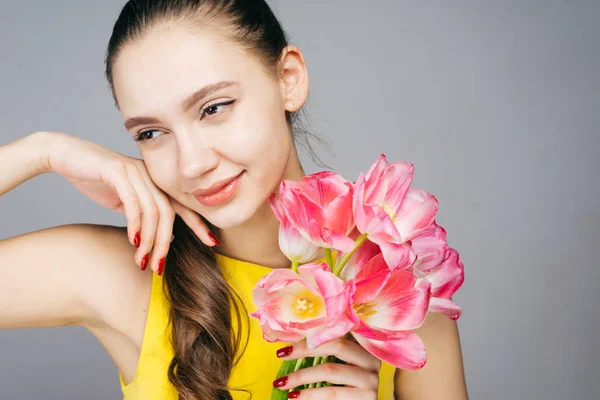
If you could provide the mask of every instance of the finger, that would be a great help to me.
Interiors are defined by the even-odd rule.
[[[137,263],[144,270],[149,266],[153,271],[157,272],[158,266],[156,262],[151,264],[149,257],[154,245],[160,214],[159,209],[153,196],[147,184],[135,165],[128,164],[127,169],[128,177],[137,193],[140,200],[141,208],[141,242],[135,257]]]
[[[141,204],[137,193],[128,177],[125,166],[120,160],[114,168],[109,169],[106,177],[109,183],[117,193],[123,205],[118,208],[123,210],[127,220],[127,227],[128,237],[131,244],[136,245],[136,236],[141,229]]]
[[[169,197],[171,203],[175,211],[192,230],[201,241],[208,246],[214,246],[220,244],[220,243],[211,237],[210,231],[198,213],[186,207],[171,197]]]
[[[322,364],[298,370],[274,381],[272,386],[285,390],[300,386],[301,385],[315,383],[325,381],[335,384],[355,387],[364,389],[377,390],[379,383],[378,373],[355,366],[327,362]]]
[[[175,217],[175,213],[167,197],[161,192],[157,191],[153,191],[155,196],[155,201],[159,210],[159,215],[158,224],[154,241],[154,245],[150,262],[156,269],[158,275],[162,275],[165,266],[165,262],[169,249],[171,241],[174,221]]]
[[[337,399],[352,400],[377,400],[377,391],[346,387],[334,387],[327,387],[312,389],[306,389],[299,391],[293,391],[288,394],[286,398],[306,400],[333,400]]]
[[[291,346],[277,350],[277,353],[284,355],[281,357],[285,360],[297,359],[307,357],[313,357],[333,355],[342,360],[350,364],[355,365],[368,370],[377,371],[381,368],[381,361],[372,355],[361,346],[355,342],[348,339],[340,338],[323,344],[313,349],[308,349],[306,340],[295,343]]]

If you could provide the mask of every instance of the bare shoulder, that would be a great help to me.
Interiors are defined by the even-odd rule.
[[[117,332],[137,343],[144,326],[152,279],[151,271],[140,271],[134,259],[136,248],[130,244],[124,227],[88,224],[70,224],[43,229],[0,240],[0,305],[0,328],[21,328],[54,327],[70,325],[80,325],[89,329],[99,337],[99,332]]]
[[[138,313],[146,310],[149,300],[152,278],[152,270],[141,271],[134,259],[136,248],[128,241],[126,227],[106,225],[82,224],[69,225],[66,229],[76,230],[86,243],[83,247],[91,250],[89,255],[82,255],[83,261],[90,260],[86,270],[86,282],[82,282],[81,288],[85,291],[82,295],[91,308],[96,312],[87,321],[83,321],[83,325],[103,324],[117,330],[126,330],[132,323],[132,317]]]

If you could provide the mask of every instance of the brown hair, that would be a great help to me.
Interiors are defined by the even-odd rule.
[[[167,258],[164,275],[166,296],[171,301],[170,320],[175,354],[168,371],[169,379],[183,400],[214,399],[232,399],[229,390],[243,390],[229,387],[228,382],[231,371],[245,350],[240,348],[243,342],[242,329],[234,334],[232,327],[232,318],[236,319],[238,327],[242,328],[242,317],[248,318],[247,312],[239,297],[228,284],[216,262],[212,249],[202,243],[180,217],[176,216],[173,228],[175,239],[171,244]],[[198,26],[203,22],[212,27],[218,27],[213,21],[218,18],[220,31],[226,31],[232,38],[261,59],[267,71],[274,76],[278,76],[279,57],[288,43],[286,35],[265,0],[130,0],[124,6],[115,24],[106,54],[106,74],[115,102],[118,107],[113,84],[112,67],[115,59],[125,44],[138,38],[156,24],[169,22],[188,23],[192,26]],[[304,129],[298,129],[298,113],[287,113],[288,123],[294,127],[295,139],[302,133],[303,144],[317,163],[324,166],[307,140],[309,136],[324,144],[328,143]],[[218,235],[218,229],[202,218],[213,233]]]

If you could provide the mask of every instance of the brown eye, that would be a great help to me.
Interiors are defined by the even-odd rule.
[[[229,101],[218,103],[213,104],[208,106],[203,109],[201,115],[201,119],[205,117],[206,115],[211,116],[218,113],[222,111],[223,108],[225,108],[235,102],[235,100],[229,100]]]

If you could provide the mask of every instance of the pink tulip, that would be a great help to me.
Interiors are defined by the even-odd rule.
[[[398,268],[409,268],[416,259],[416,255],[411,246],[411,239],[417,236],[434,221],[438,209],[436,197],[423,190],[409,187],[412,181],[414,167],[412,163],[402,162],[388,163],[385,155],[381,154],[377,161],[371,166],[366,175],[360,174],[356,182],[353,200],[353,209],[356,226],[362,234],[367,233],[369,239],[379,245],[387,264],[392,270]]]
[[[447,252],[446,260],[443,263],[427,272],[426,279],[430,281],[432,286],[432,296],[429,309],[434,312],[441,312],[453,320],[457,320],[462,315],[462,310],[452,299],[453,294],[461,287],[464,281],[464,264],[460,261],[458,252],[451,248]]]
[[[418,272],[426,272],[440,265],[446,258],[449,247],[447,243],[447,235],[446,230],[434,221],[431,225],[411,240],[413,249],[418,258],[413,265],[414,272],[419,276]]]
[[[349,316],[356,323],[351,332],[354,338],[369,352],[380,359],[399,368],[415,370],[425,366],[426,356],[423,342],[412,330],[421,326],[427,314],[430,296],[430,283],[425,278],[419,281],[410,270],[396,269],[392,271],[387,265],[377,245],[366,241],[350,259],[340,276],[349,283],[353,283],[354,293],[350,299]]]
[[[308,348],[313,348],[327,342],[343,336],[354,326],[354,322],[348,317],[346,312],[351,294],[352,285],[344,282],[332,273],[326,263],[318,264],[314,263],[299,266],[297,274],[288,269],[275,269],[260,280],[253,290],[253,303],[259,308],[249,315],[259,320],[263,331],[263,338],[269,342],[281,341],[286,342],[293,342],[301,340],[306,336]]]
[[[276,200],[276,195],[274,192],[269,198],[269,204],[280,222],[279,237],[279,246],[282,252],[293,262],[300,264],[314,260],[318,254],[320,248],[305,238],[292,224],[281,206],[281,203]]]
[[[299,182],[287,180],[282,181],[278,200],[273,200],[288,218],[291,225],[305,238],[317,246],[345,251],[350,251],[355,245],[353,240],[347,237],[354,227],[354,221],[352,213],[353,184],[345,179],[340,175],[329,171],[325,171],[303,177]]]
[[[455,320],[459,318],[462,312],[459,306],[451,299],[454,293],[460,288],[464,281],[464,264],[460,261],[458,252],[447,245],[445,229],[435,222],[412,241],[412,245],[418,259],[413,266],[413,272],[419,279],[428,279],[431,283],[431,297],[429,311],[440,312]]]

